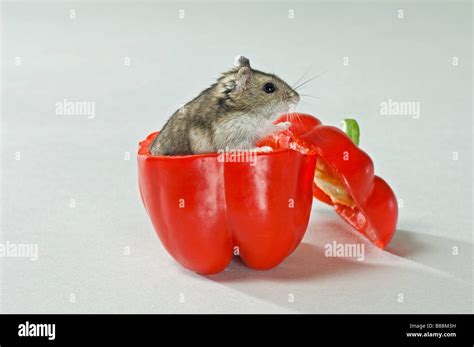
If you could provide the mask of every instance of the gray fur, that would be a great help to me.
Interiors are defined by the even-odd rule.
[[[281,113],[288,112],[291,104],[296,104],[299,100],[299,95],[281,79],[274,75],[251,69],[248,58],[240,56],[236,58],[234,67],[223,74],[215,83],[173,114],[154,141],[149,152],[154,155],[181,155],[214,152],[228,148],[233,149],[248,149],[253,148],[258,140],[268,135],[284,130],[289,127],[289,123],[272,124]],[[276,92],[269,94],[264,92],[263,85],[270,82],[276,86]]]

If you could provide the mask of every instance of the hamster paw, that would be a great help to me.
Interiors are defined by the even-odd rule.
[[[273,148],[269,146],[262,146],[261,147],[257,147],[254,149],[257,153],[258,152],[268,153],[273,151]]]
[[[291,126],[291,122],[282,122],[275,125],[277,131],[283,131],[288,130]]]

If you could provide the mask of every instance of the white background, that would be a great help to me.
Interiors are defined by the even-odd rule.
[[[38,261],[21,258],[0,258],[1,312],[319,312],[364,313],[373,312],[472,312],[472,4],[412,2],[401,5],[390,3],[261,2],[193,3],[108,2],[104,3],[2,3],[2,152],[1,242],[38,244]],[[377,173],[388,181],[402,203],[397,234],[386,251],[378,250],[344,223],[331,209],[315,201],[311,221],[302,245],[276,269],[264,272],[251,271],[236,259],[224,273],[206,278],[181,268],[162,248],[137,193],[136,144],[148,134],[159,129],[175,109],[213,82],[220,72],[230,67],[236,54],[248,55],[254,68],[277,73],[291,84],[311,66],[308,77],[323,73],[302,92],[319,98],[303,98],[299,110],[314,114],[325,123],[337,125],[342,118],[356,117],[361,127],[361,147],[374,158]],[[333,242],[364,242],[365,260],[325,258],[323,245]],[[64,99],[95,102],[96,117],[56,115],[55,104]],[[388,100],[420,102],[420,119],[407,115],[381,116],[380,103]],[[289,10],[294,9],[295,19],[288,19]],[[75,19],[70,18],[70,9],[75,9]],[[184,18],[179,20],[179,10],[184,9]],[[123,65],[126,57],[130,57],[130,66]],[[20,57],[21,65],[15,65],[15,57]],[[398,18],[400,8],[405,18]],[[453,67],[453,57],[460,63]]]

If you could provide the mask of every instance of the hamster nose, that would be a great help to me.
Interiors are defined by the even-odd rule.
[[[300,101],[300,97],[298,93],[296,92],[291,92],[290,94],[290,98],[293,103],[298,103]]]
[[[283,97],[284,101],[289,102],[287,103],[295,104],[295,105],[300,101],[300,97],[298,93],[297,92],[290,89],[284,92]]]

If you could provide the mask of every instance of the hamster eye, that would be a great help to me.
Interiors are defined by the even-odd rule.
[[[267,83],[263,86],[263,90],[267,93],[271,93],[275,92],[276,89],[274,84],[269,82]]]

